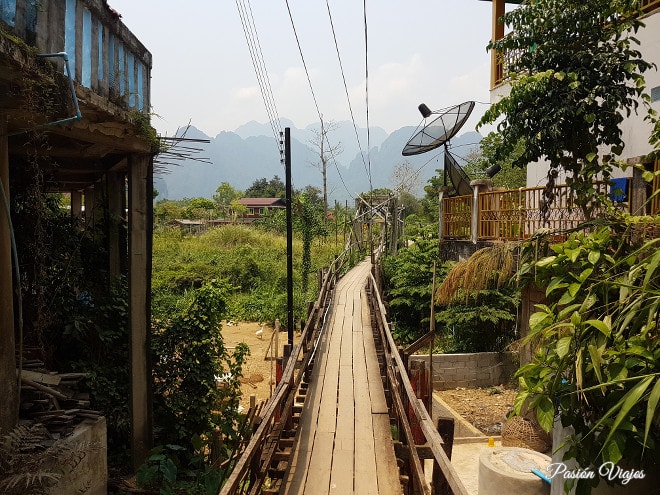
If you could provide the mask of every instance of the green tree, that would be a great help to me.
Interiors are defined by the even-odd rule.
[[[522,155],[512,161],[512,165],[520,167],[544,159],[550,163],[545,198],[546,209],[554,199],[553,188],[560,171],[565,171],[576,201],[589,219],[597,206],[607,202],[607,195],[594,190],[593,181],[597,178],[608,182],[617,156],[621,155],[624,145],[620,125],[626,115],[638,110],[640,99],[648,109],[649,97],[644,93],[645,85],[642,74],[653,66],[641,58],[635,33],[643,24],[635,13],[639,7],[638,0],[594,0],[587,2],[576,2],[572,0],[535,0],[505,14],[501,20],[511,31],[509,35],[488,45],[488,49],[504,54],[516,53],[517,57],[507,58],[506,74],[510,83],[510,94],[492,105],[482,118],[479,125],[495,123],[503,139],[494,151],[493,162],[502,161],[511,155],[520,142],[524,142]]]
[[[231,210],[231,205],[233,201],[240,199],[243,195],[242,191],[236,190],[227,182],[222,182],[217,188],[213,198],[217,206],[218,211],[224,216],[228,216]]]
[[[312,267],[311,252],[312,243],[313,239],[326,233],[324,220],[325,214],[322,201],[318,197],[313,194],[315,189],[318,193],[318,189],[312,188],[312,190],[301,194],[296,198],[295,207],[296,215],[294,219],[294,223],[301,235],[302,239],[302,246],[303,250],[301,263],[302,287],[303,293],[306,293],[308,288],[308,277]]]
[[[524,141],[518,141],[509,156],[505,157],[501,161],[497,161],[495,157],[498,149],[502,144],[502,136],[496,132],[491,132],[480,141],[480,150],[467,155],[468,162],[463,168],[470,178],[474,179],[486,177],[485,171],[491,164],[496,163],[501,166],[501,170],[492,177],[494,186],[509,189],[517,189],[526,185],[526,166],[520,167],[514,167],[513,162],[519,158],[524,151]]]
[[[190,219],[208,219],[214,215],[216,205],[213,201],[206,198],[198,197],[189,200],[185,211],[186,213],[186,217]]]
[[[286,189],[285,185],[279,177],[276,175],[269,181],[265,178],[255,180],[251,186],[245,190],[245,197],[279,198],[284,198],[286,194]]]
[[[176,219],[183,219],[186,215],[186,209],[180,201],[176,201],[165,199],[156,202],[154,206],[154,216],[157,222],[164,223]]]

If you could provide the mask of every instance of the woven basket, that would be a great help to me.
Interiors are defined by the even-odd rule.
[[[525,448],[544,453],[549,451],[552,446],[552,440],[550,435],[543,430],[536,419],[534,414],[530,414],[526,416],[513,416],[504,423],[501,434],[501,446],[518,447]]]

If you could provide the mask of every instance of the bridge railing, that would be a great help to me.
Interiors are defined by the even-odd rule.
[[[229,476],[220,491],[219,495],[278,493],[282,480],[274,477],[279,462],[287,462],[295,433],[294,412],[296,405],[296,398],[302,385],[310,376],[318,338],[324,322],[324,318],[335,285],[344,268],[353,258],[353,249],[349,247],[333,261],[331,265],[320,273],[321,282],[318,296],[315,302],[311,303],[299,343],[295,345],[286,362],[282,377],[256,423],[257,427],[242,453],[236,453],[237,460]]]
[[[402,475],[407,475],[414,485],[412,492],[427,495],[443,493],[450,493],[456,495],[467,495],[467,491],[450,461],[443,447],[443,441],[424,404],[423,400],[418,398],[409,378],[406,366],[399,352],[389,327],[386,310],[381,296],[379,271],[375,270],[377,275],[371,274],[368,284],[369,297],[372,313],[372,324],[375,328],[375,339],[380,341],[384,353],[381,374],[384,379],[384,386],[389,399],[390,415],[395,417],[398,440],[406,451],[409,462]],[[428,483],[423,467],[424,459],[434,459],[433,486]],[[423,440],[414,432],[413,428],[423,434]]]

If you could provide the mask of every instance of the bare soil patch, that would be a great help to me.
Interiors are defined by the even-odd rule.
[[[276,367],[275,361],[271,361],[271,340],[273,345],[273,355],[282,355],[284,345],[287,341],[287,332],[281,330],[277,337],[279,352],[275,354],[275,341],[273,325],[254,322],[242,322],[222,321],[222,333],[225,344],[229,349],[242,342],[248,345],[250,349],[250,354],[244,367],[241,389],[242,395],[240,402],[247,412],[250,402],[250,396],[255,395],[257,404],[268,400],[276,385],[275,380]],[[294,343],[299,341],[300,333],[294,332]]]
[[[485,388],[459,388],[434,392],[450,407],[486,435],[501,435],[502,426],[506,419],[506,415],[512,410],[515,397],[517,393],[515,390],[501,386]]]

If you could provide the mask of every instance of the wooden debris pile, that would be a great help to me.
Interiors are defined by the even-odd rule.
[[[68,434],[81,422],[86,419],[97,419],[103,414],[90,408],[89,394],[80,392],[80,383],[87,375],[83,373],[60,373],[45,371],[43,367],[43,363],[37,360],[26,360],[20,373],[21,389],[20,409],[22,418],[27,418],[42,424],[53,434],[62,436]]]

